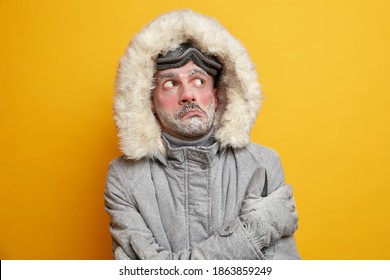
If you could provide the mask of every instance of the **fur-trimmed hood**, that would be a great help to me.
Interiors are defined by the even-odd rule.
[[[222,26],[214,19],[189,10],[178,10],[161,15],[146,26],[136,35],[132,39],[128,48],[119,63],[116,82],[116,94],[114,102],[114,116],[119,134],[121,150],[127,157],[135,160],[146,157],[154,157],[161,153],[166,153],[161,137],[161,129],[151,110],[151,92],[155,70],[155,60],[158,55],[176,49],[182,42],[189,42],[205,53],[215,56],[224,65],[218,85],[218,106],[214,137],[224,147],[242,148],[250,142],[250,133],[260,107],[261,96],[260,87],[257,81],[257,74],[245,48]]]

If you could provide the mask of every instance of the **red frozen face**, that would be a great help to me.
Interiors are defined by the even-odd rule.
[[[174,68],[156,72],[155,77],[155,87],[153,93],[153,110],[157,115],[162,130],[173,136],[181,139],[188,140],[199,138],[209,132],[213,125],[215,112],[217,105],[217,100],[216,95],[217,89],[213,88],[213,78],[190,60],[187,64],[179,68]]]

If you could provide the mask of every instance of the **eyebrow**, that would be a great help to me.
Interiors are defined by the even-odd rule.
[[[176,77],[177,75],[176,73],[172,72],[165,72],[167,73],[163,73],[159,75],[156,79],[158,80],[160,79],[167,78]]]
[[[156,77],[156,80],[158,80],[166,78],[171,78],[179,76],[174,72],[166,72],[161,74]],[[208,76],[209,74],[205,71],[202,69],[198,68],[194,68],[189,71],[189,76],[191,76],[197,73],[204,74],[202,75]]]
[[[190,71],[190,76],[194,74],[198,73],[208,76],[208,73],[204,70],[199,68],[195,68],[191,70]]]

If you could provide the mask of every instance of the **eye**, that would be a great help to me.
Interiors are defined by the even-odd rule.
[[[194,85],[197,87],[200,87],[204,85],[205,83],[205,81],[204,80],[200,78],[196,78],[194,81]]]
[[[171,80],[167,80],[169,81],[164,82],[162,86],[163,86],[164,89],[170,89],[172,88],[177,84],[173,81]]]

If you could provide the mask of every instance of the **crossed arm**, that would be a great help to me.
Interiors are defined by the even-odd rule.
[[[239,216],[222,226],[207,239],[188,249],[184,249],[178,252],[172,252],[166,248],[159,245],[137,209],[135,200],[123,192],[120,171],[111,165],[109,172],[105,194],[105,207],[111,218],[110,230],[113,238],[114,250],[114,258],[119,259],[214,259],[265,259],[263,252],[268,246],[273,246],[281,240],[285,239],[284,243],[294,242],[292,235],[297,228],[297,217],[291,187],[286,185],[282,186],[266,197],[261,197],[258,185],[264,183],[264,169],[260,169],[254,174],[249,187]]]

